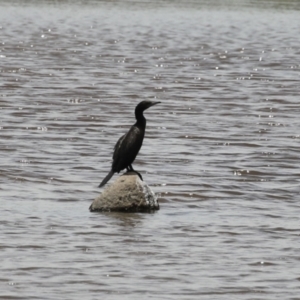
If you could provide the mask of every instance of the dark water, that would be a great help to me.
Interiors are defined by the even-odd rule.
[[[0,299],[283,299],[300,299],[299,243],[299,192],[300,80],[299,1],[225,2],[144,2],[79,2],[57,1],[20,3],[14,2],[0,2],[0,205]],[[134,165],[160,198],[161,210],[153,214],[98,214],[89,212],[88,207],[101,190],[97,186],[109,170],[114,143],[134,121],[133,110],[138,102],[145,99],[163,102],[147,111],[148,127],[143,147]]]

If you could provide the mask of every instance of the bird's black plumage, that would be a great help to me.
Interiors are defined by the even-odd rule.
[[[143,101],[136,106],[135,111],[136,123],[130,128],[128,132],[121,137],[116,144],[114,150],[112,166],[111,170],[108,174],[100,184],[99,187],[104,186],[116,172],[118,173],[125,168],[129,171],[134,171],[132,165],[142,145],[144,137],[146,126],[146,120],[143,114],[145,110],[154,105],[161,102]],[[135,171],[140,177],[142,176],[139,173]]]

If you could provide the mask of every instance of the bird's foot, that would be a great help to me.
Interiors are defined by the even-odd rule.
[[[129,165],[127,168],[126,166],[127,172],[133,172],[137,174],[142,181],[143,181],[142,175],[137,171],[133,169],[132,165]]]
[[[137,171],[135,170],[132,171],[135,172],[139,177],[143,182],[143,180],[142,175]]]

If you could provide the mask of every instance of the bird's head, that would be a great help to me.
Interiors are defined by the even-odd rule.
[[[162,102],[157,102],[145,100],[141,102],[136,106],[136,107],[135,111],[139,113],[141,113],[150,107],[157,104],[161,103]]]

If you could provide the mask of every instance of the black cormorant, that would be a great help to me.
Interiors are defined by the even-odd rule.
[[[140,177],[142,179],[141,175],[131,167],[142,145],[144,137],[146,126],[146,120],[143,114],[144,111],[150,107],[161,102],[143,101],[136,106],[135,111],[136,123],[132,126],[131,126],[130,130],[119,139],[114,148],[113,161],[111,170],[108,174],[100,184],[99,187],[103,186],[110,180],[114,173],[118,173],[125,168],[129,171],[133,171],[137,173]]]

